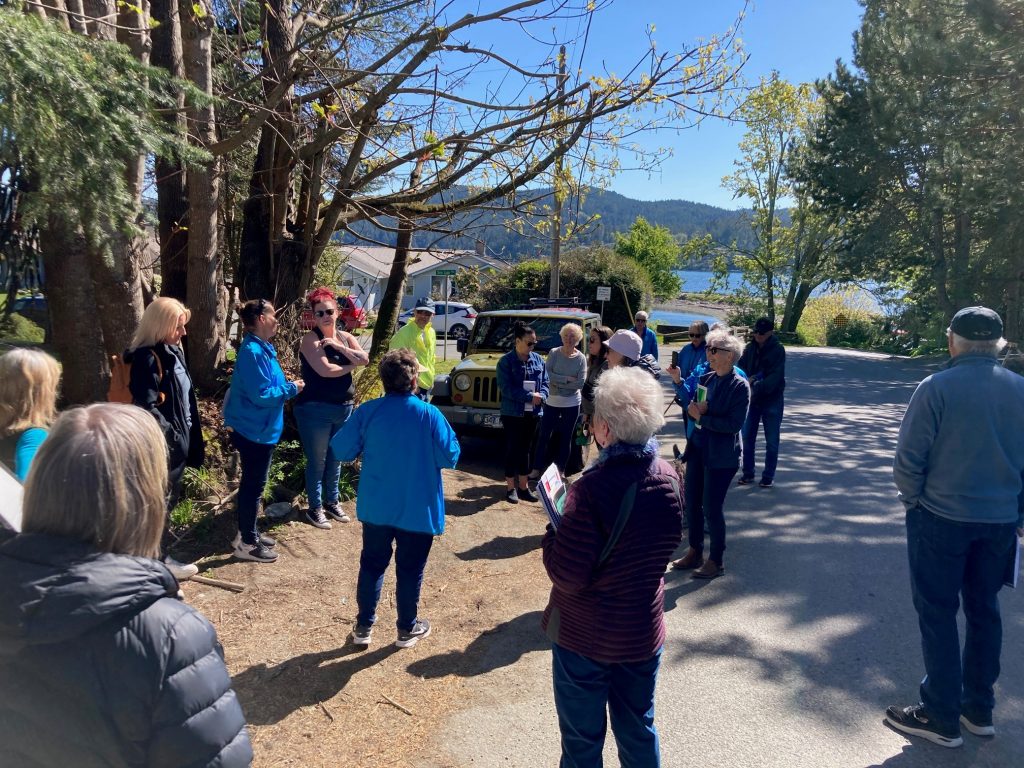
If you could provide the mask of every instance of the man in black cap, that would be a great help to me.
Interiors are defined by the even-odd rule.
[[[913,602],[918,615],[926,675],[920,686],[920,704],[886,709],[886,721],[895,728],[949,748],[962,745],[961,726],[977,736],[993,736],[994,683],[998,677],[1002,629],[997,593],[1012,571],[1018,538],[1024,530],[1024,378],[1000,366],[997,357],[1005,343],[1000,315],[985,307],[968,307],[956,313],[946,333],[951,361],[945,369],[923,380],[913,395],[901,424],[894,465],[895,482],[906,511],[907,540]],[[962,594],[967,634],[962,654],[956,621]]]
[[[759,486],[767,489],[773,486],[778,460],[781,426],[784,408],[785,368],[785,349],[775,336],[773,322],[767,317],[761,317],[755,323],[753,329],[754,340],[746,345],[744,352],[737,364],[747,375],[751,386],[751,394],[748,414],[743,427],[743,447],[742,472],[737,484],[747,485],[753,482],[755,477],[754,458],[756,440],[760,425],[764,423],[765,443],[765,462]]]
[[[389,345],[389,350],[410,349],[415,353],[419,364],[419,376],[415,393],[422,400],[429,402],[435,375],[437,337],[432,322],[435,311],[435,304],[429,296],[416,300],[412,322],[407,323],[394,334]]]

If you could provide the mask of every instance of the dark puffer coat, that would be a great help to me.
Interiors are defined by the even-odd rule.
[[[179,585],[163,565],[154,560],[95,552],[81,541],[38,534],[20,534],[0,544],[0,740],[0,765],[33,768],[37,766],[152,766],[214,766],[222,768],[251,765],[252,750],[242,711],[233,690],[213,627],[199,613],[176,598]]]

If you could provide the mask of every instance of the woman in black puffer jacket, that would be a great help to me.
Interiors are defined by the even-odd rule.
[[[205,618],[178,598],[178,583],[163,564],[155,560],[164,523],[167,468],[165,443],[156,422],[141,410],[128,405],[100,404],[69,411],[59,418],[36,457],[24,493],[23,530],[0,545],[0,688],[0,766],[97,766],[215,766],[225,768],[251,765],[252,751],[241,708],[234,693],[214,629]]]

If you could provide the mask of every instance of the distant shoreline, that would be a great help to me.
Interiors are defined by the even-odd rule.
[[[653,304],[653,309],[671,312],[707,315],[724,321],[732,306],[722,302],[708,301],[678,298],[678,299]]]

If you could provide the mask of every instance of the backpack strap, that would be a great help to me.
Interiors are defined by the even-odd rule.
[[[638,487],[638,483],[634,482],[627,489],[622,499],[618,515],[608,540],[600,556],[596,567],[600,568],[609,557],[619,538],[631,514],[634,505]]]

